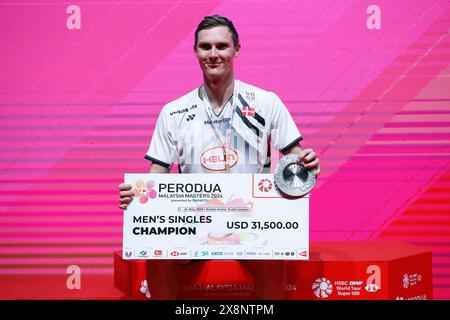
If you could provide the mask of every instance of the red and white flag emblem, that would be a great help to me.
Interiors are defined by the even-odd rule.
[[[255,108],[248,106],[244,106],[242,110],[242,115],[245,117],[251,116],[255,116]]]

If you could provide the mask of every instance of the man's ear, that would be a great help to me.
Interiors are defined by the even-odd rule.
[[[197,50],[196,51],[196,46],[194,43],[193,47],[194,53],[196,57],[198,57]]]
[[[236,51],[235,56],[235,57],[239,56],[239,54],[241,49],[241,45],[242,44],[238,43],[235,48]]]

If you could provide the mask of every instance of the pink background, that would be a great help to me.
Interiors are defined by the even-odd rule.
[[[113,274],[112,252],[121,248],[122,213],[118,206],[118,186],[125,172],[147,173],[150,163],[144,158],[158,113],[165,103],[201,84],[201,73],[192,51],[194,29],[204,16],[219,13],[232,19],[240,35],[243,50],[236,62],[236,74],[238,79],[277,93],[287,105],[304,137],[303,147],[312,147],[320,154],[322,175],[311,196],[311,240],[368,241],[395,241],[412,243],[432,251],[434,295],[438,299],[450,299],[450,34],[450,4],[447,0],[357,1],[308,0],[300,1],[86,1],[74,3],[67,1],[2,1],[0,6],[0,279],[14,275],[33,275],[38,276],[64,274],[68,265],[76,264],[88,275]],[[76,3],[81,9],[81,30],[68,30],[66,7]],[[381,7],[381,30],[368,30],[366,8],[372,4]]]

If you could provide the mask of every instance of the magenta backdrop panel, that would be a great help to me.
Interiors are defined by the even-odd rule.
[[[291,112],[305,139],[301,146],[314,148],[320,156],[322,173],[311,197],[311,241],[396,241],[413,243],[433,251],[433,281],[435,299],[450,299],[450,4],[447,0],[245,1],[84,1],[73,3],[69,1],[4,1],[0,4],[0,276],[65,274],[68,265],[79,265],[85,274],[112,274],[112,251],[121,249],[122,212],[118,207],[118,186],[125,172],[147,172],[150,164],[144,158],[159,111],[164,104],[201,84],[201,73],[192,51],[194,29],[204,16],[219,13],[232,19],[240,35],[243,50],[236,63],[236,74],[238,79],[278,93]]]

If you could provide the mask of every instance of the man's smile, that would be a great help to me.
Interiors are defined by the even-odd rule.
[[[223,63],[219,62],[216,62],[212,63],[206,63],[206,65],[212,68],[214,68],[219,66]]]

